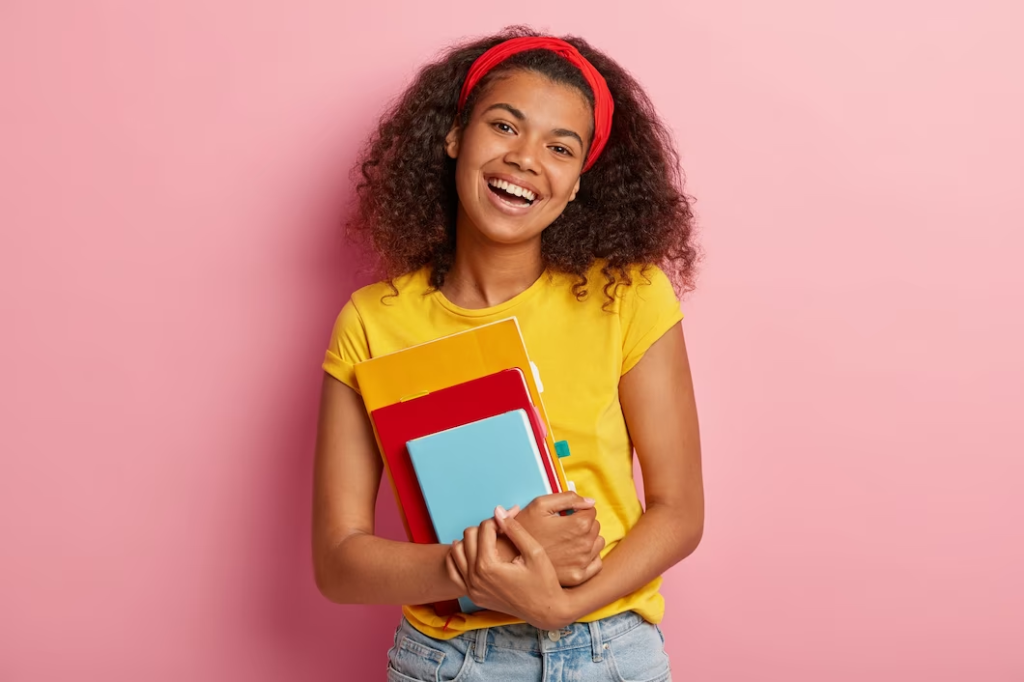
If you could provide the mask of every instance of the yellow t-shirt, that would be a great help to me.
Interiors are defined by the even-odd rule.
[[[354,363],[508,317],[517,316],[531,360],[537,365],[544,388],[543,398],[555,440],[568,440],[572,455],[562,460],[567,479],[574,481],[579,494],[596,499],[597,517],[607,544],[603,554],[610,552],[644,513],[633,482],[633,449],[619,400],[618,379],[636,364],[652,344],[682,319],[679,301],[664,271],[654,266],[631,270],[633,285],[619,287],[615,301],[605,310],[604,278],[598,262],[588,274],[587,297],[581,301],[571,292],[575,276],[547,272],[525,291],[501,304],[483,309],[466,309],[452,303],[439,291],[431,290],[427,268],[396,279],[397,298],[385,282],[358,289],[338,315],[323,365],[324,371],[358,392]],[[447,639],[469,630],[523,621],[491,611],[455,615],[448,623],[428,605],[408,605],[402,611],[414,627],[433,638]],[[633,610],[652,623],[661,622],[665,604],[659,592],[661,577],[580,620],[586,622]]]

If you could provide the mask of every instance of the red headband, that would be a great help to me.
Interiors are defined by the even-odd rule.
[[[529,50],[544,49],[554,52],[568,61],[579,69],[590,86],[594,96],[594,136],[583,168],[584,172],[590,168],[599,156],[607,142],[611,129],[614,104],[611,94],[603,77],[583,55],[572,45],[560,39],[548,37],[522,37],[511,39],[494,46],[482,54],[472,65],[462,87],[457,110],[461,112],[472,90],[487,73],[512,55]]]

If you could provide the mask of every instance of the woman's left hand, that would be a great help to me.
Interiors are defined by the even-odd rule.
[[[465,531],[463,541],[453,543],[447,564],[449,573],[453,580],[464,583],[470,599],[478,606],[518,617],[541,629],[550,630],[559,629],[572,622],[567,592],[560,585],[555,569],[543,548],[525,529],[520,523],[499,506],[493,519],[486,520],[478,527],[471,527]],[[512,560],[506,561],[499,556],[497,549],[497,536],[499,529],[514,543],[520,554]]]

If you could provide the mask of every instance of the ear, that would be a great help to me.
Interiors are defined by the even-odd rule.
[[[580,186],[581,178],[578,177],[569,200],[570,202],[574,200],[579,190]]]
[[[453,123],[445,139],[445,150],[448,156],[453,159],[457,159],[458,155],[462,132],[457,119]]]

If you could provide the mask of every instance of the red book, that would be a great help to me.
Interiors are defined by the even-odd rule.
[[[561,491],[547,447],[545,428],[532,401],[520,369],[509,369],[374,410],[371,415],[400,505],[404,513],[411,541],[422,544],[432,544],[438,541],[406,447],[408,441],[518,409],[526,409],[553,493]],[[447,615],[458,611],[457,601],[434,605],[440,615]]]

